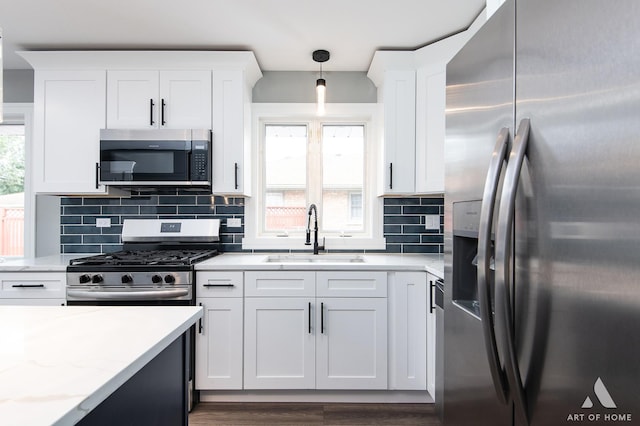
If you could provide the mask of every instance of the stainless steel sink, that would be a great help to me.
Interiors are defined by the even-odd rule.
[[[310,254],[288,254],[284,255],[270,255],[265,258],[265,262],[270,263],[364,263],[365,259],[362,255],[342,254],[320,254],[316,255]]]

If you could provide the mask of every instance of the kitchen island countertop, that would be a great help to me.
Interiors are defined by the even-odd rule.
[[[90,306],[55,307],[51,306],[0,306],[0,366],[0,418],[3,424],[38,425],[61,425],[74,424],[102,402],[183,333],[202,316],[202,308],[193,306],[106,307]]]

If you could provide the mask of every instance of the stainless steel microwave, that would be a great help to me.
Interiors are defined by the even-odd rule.
[[[148,129],[142,130],[100,129],[100,161],[98,166],[99,184],[134,187],[149,186],[198,186],[211,187],[212,131],[207,129]]]

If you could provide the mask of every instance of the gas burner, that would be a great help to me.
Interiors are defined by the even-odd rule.
[[[174,250],[125,250],[117,252],[92,256],[71,260],[70,265],[75,266],[81,265],[88,266],[139,266],[143,265],[156,266],[188,266],[212,257],[218,254],[218,251],[214,249],[196,249]]]

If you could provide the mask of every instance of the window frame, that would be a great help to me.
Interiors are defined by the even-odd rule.
[[[24,251],[23,256],[3,256],[4,259],[10,259],[31,258],[35,257],[35,224],[36,220],[35,205],[35,195],[32,190],[32,169],[30,165],[32,161],[33,129],[33,103],[4,103],[3,108],[4,124],[23,124],[25,135],[25,167],[24,190]]]
[[[245,233],[242,243],[243,250],[309,250],[304,244],[304,236],[283,234],[275,235],[265,235],[261,234],[263,216],[261,212],[264,204],[261,186],[264,174],[263,165],[263,145],[265,124],[275,123],[292,125],[317,121],[327,124],[339,123],[350,124],[365,123],[365,176],[366,188],[363,194],[363,205],[368,202],[368,213],[363,219],[367,230],[358,236],[320,233],[319,238],[325,238],[325,250],[384,250],[386,245],[383,233],[383,201],[376,193],[378,155],[380,151],[379,110],[377,104],[331,104],[330,112],[321,117],[316,116],[316,104],[276,104],[262,103],[252,105],[252,151],[251,155],[253,175],[251,184],[253,197],[245,199]]]

